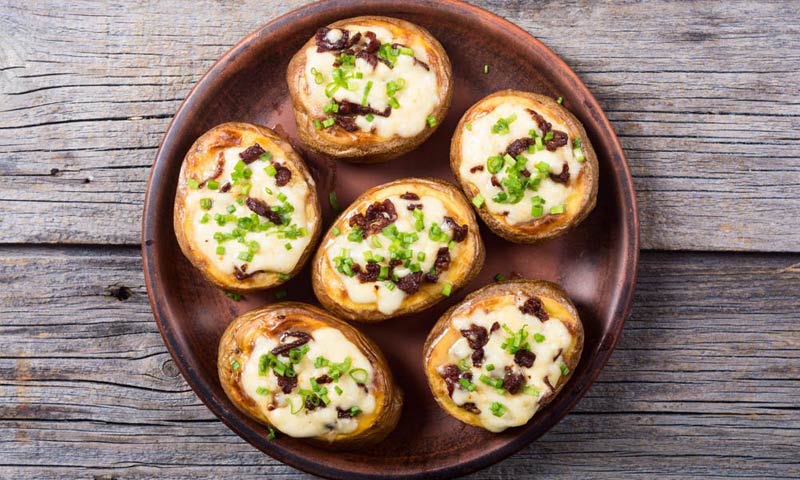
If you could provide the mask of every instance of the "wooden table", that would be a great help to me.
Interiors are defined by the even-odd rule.
[[[634,308],[619,345],[596,385],[563,422],[525,450],[473,478],[569,477],[737,477],[782,478],[800,476],[800,85],[800,7],[797,3],[713,2],[510,2],[487,0],[478,3],[527,29],[561,55],[594,92],[613,123],[628,156],[638,194],[643,250]],[[180,1],[110,3],[11,1],[0,2],[0,437],[0,478],[294,478],[307,476],[264,455],[225,428],[201,403],[185,383],[162,343],[147,301],[140,259],[140,217],[148,172],[162,134],[181,100],[210,65],[243,35],[303,2],[243,0],[234,2]]]

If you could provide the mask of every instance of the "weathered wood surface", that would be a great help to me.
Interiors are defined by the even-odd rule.
[[[800,247],[800,157],[797,153],[800,142],[800,10],[795,2],[566,2],[536,2],[485,0],[476,2],[525,28],[559,53],[595,93],[616,128],[628,156],[638,190],[643,247],[657,249],[798,251]],[[138,244],[140,216],[148,169],[165,128],[181,100],[211,64],[243,35],[304,1],[171,1],[154,2],[0,2],[0,241],[18,243]]]
[[[502,463],[476,474],[474,478],[526,478],[535,471],[544,478],[609,477],[729,477],[784,478],[800,476],[800,330],[800,255],[644,252],[633,312],[617,349],[597,383],[572,413],[539,441]],[[5,320],[0,324],[0,478],[30,479],[49,478],[263,478],[264,474],[286,478],[304,475],[271,459],[245,443],[213,417],[183,381],[163,344],[149,310],[137,249],[125,247],[6,247],[0,247],[0,317]]]

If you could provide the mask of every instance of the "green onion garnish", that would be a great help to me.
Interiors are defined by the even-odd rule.
[[[476,208],[480,208],[485,202],[485,198],[479,193],[472,199],[472,203]]]
[[[429,115],[426,120],[429,127],[433,128],[434,127],[437,125],[437,121],[435,117],[433,115]]]
[[[564,99],[562,98],[564,97],[558,97],[557,102],[559,104],[563,104]]]
[[[350,370],[349,374],[351,378],[359,384],[366,384],[368,377],[368,373],[365,369],[358,368]]]
[[[275,439],[276,438],[276,434],[275,430],[271,427],[268,427],[269,435],[268,433],[267,440],[270,441],[271,441]]]
[[[234,358],[231,362],[231,366],[232,370],[237,371],[239,370],[241,366],[239,362],[235,359]]]
[[[243,298],[241,294],[236,293],[232,292],[225,292],[225,295],[229,298],[235,301],[239,301]]]
[[[260,386],[258,388],[257,386],[256,393],[259,395],[268,395],[270,392],[270,390],[264,387]]]
[[[564,376],[568,375],[570,373],[570,369],[568,367],[565,363],[561,363],[560,367],[561,373]]]
[[[220,245],[216,247],[216,254],[219,255],[224,255],[226,251],[225,247]]]
[[[555,215],[561,214],[565,213],[566,209],[565,210],[565,205],[561,204],[563,205],[557,205],[550,208],[550,214]]]
[[[373,81],[369,80],[366,84],[363,94],[361,103],[363,107],[368,105],[368,96],[371,90],[373,85]]]
[[[215,180],[212,179],[207,181],[206,186],[211,190],[217,190],[219,187],[219,182]]]
[[[503,167],[505,161],[503,157],[498,155],[499,156],[492,156],[487,159],[487,168],[490,174],[494,174],[498,173]]]
[[[491,386],[495,388],[501,388],[503,384],[503,379],[491,377],[483,374],[481,374],[479,378],[481,382],[487,385]]]
[[[322,123],[323,128],[328,128],[334,125],[335,121],[336,120],[332,117],[328,117],[330,118],[325,119]]]
[[[452,292],[452,285],[449,283],[445,283],[442,290],[442,295],[449,297]]]
[[[462,389],[463,389],[471,392],[476,390],[476,385],[467,379],[465,378],[459,378],[459,383]]]
[[[499,273],[495,275],[494,280],[498,282],[503,281],[505,278],[503,274]]]
[[[311,73],[314,77],[314,80],[317,85],[322,84],[324,81],[324,77],[322,73],[317,70],[317,69],[312,67],[311,72]]]
[[[539,333],[535,333],[534,335],[534,339],[536,343],[542,343],[545,339],[546,337],[543,335]]]
[[[212,200],[209,198],[202,198],[200,201],[200,205],[202,209],[207,210],[211,209],[212,207]]]
[[[488,74],[489,72],[489,65],[487,64],[485,64],[483,68],[483,72],[484,74]]]
[[[322,123],[318,120],[316,119],[312,122],[316,130],[321,130],[322,128]]]
[[[337,236],[341,234],[341,232],[339,228],[335,227],[334,226],[331,230],[331,232],[333,236]]]
[[[329,202],[334,212],[338,212],[340,207],[338,201],[337,196],[335,191],[331,191],[329,194]]]
[[[498,417],[502,417],[505,413],[507,409],[504,405],[498,402],[493,402],[490,407],[490,410],[494,416]]]
[[[490,364],[486,365],[486,370],[492,372],[495,368],[494,364]]]

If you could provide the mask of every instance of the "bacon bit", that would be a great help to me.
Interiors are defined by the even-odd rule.
[[[439,374],[444,380],[446,384],[448,391],[449,395],[452,397],[455,385],[458,383],[458,378],[460,374],[460,370],[458,369],[457,365],[452,364],[444,367],[443,372]]]
[[[217,159],[217,163],[216,168],[213,174],[204,180],[199,184],[199,187],[202,187],[206,185],[209,180],[215,179],[222,175],[224,168],[225,163],[224,152],[220,151]]]
[[[333,380],[331,377],[326,374],[320,375],[322,376],[317,377],[316,382],[319,384],[326,384],[332,382]]]
[[[526,109],[537,124],[542,132],[542,136],[547,135],[545,134],[552,129],[552,125],[548,122],[538,113],[531,109]]]
[[[363,115],[372,114],[380,116],[387,117],[391,115],[391,107],[387,106],[384,110],[377,110],[369,106],[365,106],[345,100],[337,101],[338,110],[335,114],[338,116],[344,116]]]
[[[484,170],[484,166],[482,165],[476,165],[478,166],[471,167],[469,171],[471,172],[469,173],[475,173],[479,171],[483,171]]]
[[[318,403],[314,404],[312,400],[313,396],[308,396],[305,401],[304,406],[306,410],[312,411],[323,406],[322,402],[320,400]]]
[[[469,329],[460,330],[460,332],[467,340],[470,347],[474,350],[480,349],[488,343],[488,333],[485,328],[474,324],[471,324]]]
[[[232,186],[230,182],[227,182],[221,186],[220,191],[220,192],[224,193],[229,192]]]
[[[365,269],[357,272],[357,277],[361,283],[373,282],[377,281],[380,271],[380,266],[377,262],[369,261],[366,265]]]
[[[279,214],[271,209],[267,204],[256,198],[248,197],[245,202],[246,206],[252,211],[258,215],[267,218],[268,220],[276,225],[282,225],[282,220]]]
[[[266,152],[258,143],[256,143],[245,150],[239,153],[239,156],[245,164],[249,164],[260,158],[258,157]]]
[[[409,274],[399,279],[396,286],[406,293],[410,295],[415,293],[419,290],[420,284],[425,274],[423,272],[420,271]]]
[[[356,58],[360,58],[366,61],[373,69],[377,66],[378,58],[376,54],[369,52],[365,50],[361,50],[355,54]]]
[[[529,368],[532,367],[535,361],[536,357],[534,353],[527,350],[520,350],[515,353],[514,357],[515,363],[523,367]]]
[[[297,376],[289,377],[282,376],[276,374],[278,386],[280,387],[284,394],[289,394],[297,384]]]
[[[234,266],[234,275],[236,279],[242,281],[254,276],[259,273],[263,273],[265,270],[259,270],[248,273],[246,273],[247,268],[247,264],[243,264],[241,267],[237,266]]]
[[[459,405],[459,407],[471,413],[476,414],[476,415],[481,413],[481,410],[477,407],[475,403],[471,402],[468,402],[461,405]]]
[[[350,218],[349,225],[353,227],[357,226],[363,230],[363,238],[367,238],[369,235],[379,233],[387,226],[398,219],[394,204],[388,198],[382,202],[376,202],[370,205],[366,211],[366,215],[359,213]]]
[[[484,350],[485,349],[481,348],[480,349],[474,350],[471,356],[471,359],[474,366],[478,367],[482,366],[482,364],[484,357]]]
[[[332,30],[327,27],[322,27],[316,32],[315,39],[317,47],[317,52],[336,51],[345,49],[347,47],[349,38],[349,31],[344,29],[339,29],[342,33],[341,37],[335,42],[331,42],[327,40],[327,34]]]
[[[506,366],[505,369],[505,375],[503,379],[503,388],[511,394],[515,394],[519,392],[521,388],[525,385],[526,381],[524,375],[520,373],[514,373],[510,367]]]
[[[549,320],[549,316],[545,310],[542,301],[538,298],[532,295],[520,308],[522,313],[535,316],[543,322]]]
[[[412,211],[416,209],[422,210],[423,208],[423,204],[410,204],[406,206],[407,210]]]
[[[450,268],[451,260],[448,247],[442,247],[437,250],[437,252],[433,267],[437,274],[437,275],[446,270]]]
[[[280,342],[284,342],[287,337],[297,338],[305,341],[306,342],[313,340],[313,337],[309,334],[305,332],[295,330],[291,330],[282,333],[280,337]]]
[[[562,170],[560,174],[556,174],[550,173],[549,176],[551,180],[558,183],[567,184],[570,178],[569,167],[568,163],[565,162],[562,167]]]
[[[492,175],[491,180],[491,184],[503,190],[502,184],[499,181],[496,176],[497,175]]]
[[[390,278],[393,277],[394,272],[394,268],[398,266],[403,264],[403,262],[398,259],[391,259],[389,263],[389,268],[388,275]]]
[[[341,419],[350,418],[354,417],[353,416],[350,409],[344,410],[337,406],[336,408],[337,412],[337,417]]]
[[[348,116],[336,116],[334,120],[336,125],[349,132],[354,132],[358,130],[358,127],[355,121],[354,117]]]
[[[420,196],[415,193],[411,192],[407,192],[403,194],[399,197],[405,200],[411,200],[409,201],[416,200],[420,200]]]
[[[468,232],[468,228],[466,224],[460,226],[452,217],[446,216],[444,218],[445,223],[452,229],[453,233],[453,241],[459,243],[465,240]]]
[[[524,169],[520,171],[520,174],[525,177],[530,177],[531,175],[530,171],[527,170],[527,168],[524,168]]]
[[[510,143],[507,148],[505,153],[510,155],[515,158],[529,147],[535,143],[534,139],[530,137],[522,137]]]
[[[276,169],[276,173],[275,177],[277,186],[284,186],[290,182],[292,176],[292,172],[288,168],[281,164],[273,163],[273,165]]]
[[[500,325],[498,322],[494,322],[491,326],[490,330],[490,334],[500,329]]]
[[[288,356],[288,353],[291,349],[296,348],[308,343],[308,340],[300,339],[289,343],[283,344],[271,350],[272,355],[279,355]]]
[[[371,31],[367,31],[364,36],[367,40],[365,46],[365,51],[371,53],[375,53],[380,49],[381,43],[377,38],[375,33]]]
[[[555,152],[557,148],[567,145],[568,141],[568,135],[564,132],[556,130],[553,130],[553,138],[550,140],[545,142],[545,145],[548,151]]]

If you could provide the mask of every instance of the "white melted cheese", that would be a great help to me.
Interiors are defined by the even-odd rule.
[[[235,266],[248,265],[247,272],[262,270],[267,272],[288,273],[293,270],[310,241],[310,233],[296,239],[284,238],[274,227],[262,232],[247,232],[244,237],[246,244],[233,239],[219,242],[213,238],[216,233],[230,234],[237,226],[237,221],[229,221],[222,227],[215,220],[215,215],[233,215],[238,218],[249,216],[254,213],[245,205],[241,205],[235,201],[242,188],[235,185],[225,194],[218,189],[210,190],[207,186],[194,190],[189,188],[185,203],[185,211],[192,223],[194,235],[194,244],[211,265],[223,272],[233,274]],[[280,193],[286,196],[286,202],[295,207],[289,222],[312,233],[317,219],[306,216],[306,205],[309,200],[310,187],[303,178],[293,171],[291,180],[286,186],[278,187],[274,176],[268,175],[264,168],[275,162],[286,166],[287,160],[278,149],[273,149],[271,161],[256,160],[247,166],[253,173],[249,181],[252,185],[248,196],[258,199],[270,206],[276,207],[284,203],[277,197]],[[225,166],[222,174],[216,180],[221,188],[227,181],[233,185],[231,175],[235,166],[241,159],[238,154],[251,145],[224,149]],[[250,261],[242,260],[239,255],[248,253],[248,244],[253,240],[261,246]],[[216,169],[216,162],[210,162],[200,179],[209,178]],[[210,210],[201,209],[201,200],[206,198],[213,202]],[[218,245],[225,248],[224,254],[217,254]],[[234,210],[232,214],[227,211],[232,206]],[[262,217],[258,217],[261,222],[267,221]],[[207,213],[207,221],[202,221]]]
[[[348,434],[358,429],[358,415],[354,418],[338,418],[337,408],[348,411],[353,407],[359,408],[362,416],[372,414],[376,408],[376,400],[371,386],[374,378],[373,368],[362,352],[337,329],[327,327],[315,330],[311,333],[313,340],[308,343],[309,350],[294,367],[298,380],[297,386],[288,394],[283,393],[277,382],[277,378],[271,369],[264,375],[259,375],[259,360],[262,355],[266,355],[279,344],[277,340],[263,336],[256,339],[253,351],[243,365],[241,376],[241,387],[248,396],[255,401],[261,411],[275,428],[292,437],[303,438],[335,434]],[[321,356],[333,363],[341,363],[349,356],[352,369],[364,369],[367,373],[368,394],[349,374],[341,375],[338,381],[319,385],[327,389],[330,404],[312,410],[302,409],[303,399],[299,393],[299,389],[312,390],[310,381],[328,373],[329,367],[315,368],[314,363],[316,358]],[[280,360],[288,363],[287,357],[279,356]],[[335,385],[343,391],[340,395],[335,390]],[[272,410],[268,409],[269,404],[273,406]]]
[[[334,264],[334,258],[340,256],[343,249],[348,250],[351,258],[363,268],[367,262],[366,252],[384,257],[383,265],[387,265],[391,255],[389,248],[391,241],[381,234],[371,235],[366,239],[359,242],[350,241],[347,237],[352,230],[347,228],[334,241],[329,243],[326,254],[333,270],[345,287],[351,301],[362,304],[375,304],[380,312],[388,315],[398,310],[408,295],[397,287],[390,289],[385,281],[361,283],[357,276],[350,277],[336,270]],[[419,200],[406,200],[396,196],[387,197],[394,204],[398,217],[394,224],[400,232],[416,232],[420,238],[409,247],[413,252],[413,261],[419,263],[421,271],[428,272],[434,264],[438,250],[449,243],[431,240],[429,230],[433,224],[438,225],[448,238],[452,238],[452,229],[444,221],[445,216],[456,217],[449,213],[442,202],[438,198],[421,195]],[[412,212],[406,208],[411,204],[423,204],[424,230],[417,232],[415,226],[416,221]],[[399,278],[409,274],[410,270],[402,265],[394,268],[394,272]],[[450,253],[451,259],[457,259],[462,243],[454,243]],[[374,235],[382,246],[376,247],[370,240]],[[419,252],[423,252],[425,257],[423,261],[419,261],[417,256]],[[439,276],[440,284],[447,272]],[[350,215],[345,221],[349,221]]]
[[[528,333],[527,341],[536,357],[534,364],[528,369],[514,363],[514,356],[501,347],[509,336],[503,328],[489,334],[489,341],[484,347],[484,359],[481,367],[473,367],[470,358],[472,351],[466,339],[461,337],[448,350],[448,364],[457,364],[461,360],[465,361],[473,375],[472,383],[477,387],[472,393],[456,385],[451,399],[458,405],[472,402],[480,409],[479,420],[486,429],[493,432],[500,432],[507,428],[526,424],[538,410],[540,399],[551,390],[545,382],[546,377],[552,386],[556,386],[561,376],[562,357],[555,359],[561,349],[564,353],[572,342],[572,336],[561,320],[552,317],[544,323],[534,316],[522,313],[519,308],[526,299],[517,299],[515,305],[507,305],[487,312],[480,308],[468,316],[458,316],[453,319],[453,327],[458,330],[469,329],[473,324],[490,330],[495,321],[515,332],[525,326]],[[526,392],[522,390],[513,395],[504,390],[497,389],[480,381],[481,374],[496,378],[503,378],[506,366],[511,367],[515,372],[524,374],[527,386],[533,386],[537,392]],[[505,410],[502,416],[496,416],[490,408],[494,401],[504,406]],[[538,333],[545,337],[542,342],[536,342],[534,336]],[[486,370],[488,365],[494,365],[493,371]],[[444,364],[438,368],[441,374]]]
[[[414,57],[428,64],[427,50],[420,39],[415,39],[414,43],[406,45],[414,51],[414,56],[400,54],[392,69],[380,61],[374,68],[363,59],[356,59],[354,71],[363,74],[362,78],[352,78],[348,80],[349,89],[339,88],[331,97],[338,101],[346,100],[361,105],[367,83],[371,81],[372,85],[367,97],[367,104],[376,110],[383,111],[389,104],[389,98],[386,91],[386,84],[391,81],[405,80],[405,86],[394,95],[401,108],[393,108],[390,115],[386,117],[375,115],[371,122],[364,116],[356,116],[356,123],[360,130],[368,132],[374,129],[376,134],[385,138],[396,136],[411,137],[420,133],[427,125],[427,118],[439,106],[438,93],[440,87],[435,73],[414,62]],[[305,71],[314,117],[323,118],[327,116],[322,109],[331,99],[325,95],[326,86],[333,80],[334,63],[338,52],[317,52],[317,46],[307,48]],[[401,43],[398,39],[394,39],[388,30],[374,26],[366,27],[353,25],[344,27],[350,32],[351,38],[357,31],[363,35],[368,31],[374,32],[378,40],[383,44]],[[343,31],[332,28],[327,35],[327,39],[333,43],[341,37]],[[323,80],[321,84],[316,83],[314,72],[322,73]]]
[[[535,165],[540,162],[546,162],[550,167],[550,173],[560,174],[564,163],[569,165],[570,180],[567,186],[553,181],[548,176],[542,179],[536,192],[526,188],[524,196],[517,204],[495,202],[493,197],[504,190],[491,184],[492,175],[487,168],[487,159],[492,156],[503,156],[510,143],[522,137],[530,137],[529,131],[534,128],[540,137],[543,133],[524,105],[507,102],[499,105],[493,110],[473,120],[470,129],[463,130],[461,139],[462,159],[459,169],[461,178],[475,185],[485,200],[485,206],[493,215],[502,215],[507,212],[505,219],[508,224],[513,225],[530,222],[533,218],[531,212],[532,205],[531,198],[538,195],[544,199],[544,213],[548,214],[551,208],[565,205],[583,164],[578,162],[573,151],[573,137],[569,137],[567,145],[557,148],[554,153],[545,149],[530,154],[526,149],[522,154],[526,159],[526,169],[531,172],[537,172]],[[508,118],[516,114],[516,119],[509,124],[509,132],[502,134],[492,133],[492,128],[500,118]],[[542,109],[538,112],[552,125],[552,129],[570,133],[567,127],[549,116]],[[473,172],[469,171],[476,166],[484,166],[483,170]],[[500,179],[505,176],[504,169],[495,175]]]

